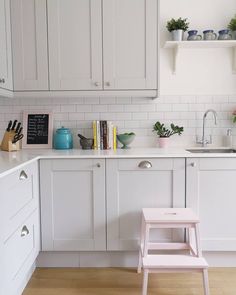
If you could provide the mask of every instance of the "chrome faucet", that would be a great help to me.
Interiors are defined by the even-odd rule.
[[[210,141],[205,138],[205,124],[206,118],[209,112],[213,113],[215,122],[215,126],[217,123],[217,115],[216,111],[212,109],[208,109],[204,114],[203,119],[203,125],[202,138],[199,142],[198,140],[197,143],[202,144],[202,147],[206,147],[207,144],[211,144],[212,142],[212,138],[210,135]]]

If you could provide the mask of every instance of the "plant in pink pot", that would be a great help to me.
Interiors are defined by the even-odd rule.
[[[181,135],[183,133],[184,129],[183,127],[180,127],[171,123],[170,125],[170,129],[168,128],[163,124],[158,121],[154,124],[153,128],[153,132],[156,132],[159,137],[158,139],[159,147],[161,148],[165,148],[169,146],[169,137],[175,134]]]

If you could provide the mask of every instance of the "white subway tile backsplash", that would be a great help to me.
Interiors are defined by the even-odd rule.
[[[107,112],[108,110],[108,106],[106,105],[92,105],[92,112]]]
[[[80,146],[77,137],[78,132],[88,136],[92,136],[92,120],[112,120],[117,127],[119,132],[136,132],[136,137],[132,145],[138,147],[147,147],[156,146],[157,138],[156,134],[152,132],[153,126],[156,121],[160,121],[168,125],[172,122],[185,128],[184,133],[180,136],[174,136],[171,140],[171,144],[176,146],[191,145],[195,145],[195,137],[197,133],[201,137],[203,115],[206,110],[210,108],[216,110],[218,115],[217,126],[214,125],[213,116],[209,114],[206,121],[206,126],[207,134],[212,134],[213,138],[214,144],[221,144],[228,128],[232,128],[233,135],[236,136],[236,124],[232,124],[232,113],[236,106],[236,95],[229,96],[163,96],[154,100],[145,98],[126,97],[124,98],[107,97],[103,98],[96,97],[78,98],[20,98],[14,99],[4,98],[0,98],[0,137],[2,137],[9,120],[22,120],[22,112],[25,110],[51,110],[54,114],[54,128],[58,128],[64,126],[72,129],[73,134],[76,139],[76,147]]]
[[[90,105],[77,105],[76,110],[78,112],[92,112],[92,106]]]
[[[76,105],[62,105],[61,108],[61,112],[65,113],[66,112],[76,112]]]
[[[116,104],[116,98],[114,97],[109,97],[111,98],[107,97],[100,97],[100,104],[108,104],[106,105],[112,104]]]
[[[85,118],[85,114],[83,113],[71,113],[67,114],[69,115],[69,120],[76,120],[74,121],[80,120],[84,120]]]

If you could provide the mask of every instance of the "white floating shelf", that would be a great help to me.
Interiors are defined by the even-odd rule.
[[[177,64],[177,59],[178,53],[180,49],[199,49],[220,48],[232,48],[233,52],[233,59],[232,68],[233,74],[236,74],[236,40],[214,40],[210,41],[166,41],[164,47],[164,48],[169,49],[173,49],[174,59],[173,70],[173,74],[177,73],[176,72]]]

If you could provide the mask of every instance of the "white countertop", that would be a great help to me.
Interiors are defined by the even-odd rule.
[[[12,172],[16,169],[26,164],[39,159],[64,158],[169,158],[167,157],[176,158],[193,158],[191,157],[198,158],[217,158],[225,158],[236,157],[236,153],[192,153],[185,150],[185,148],[169,148],[165,149],[155,148],[134,148],[126,150],[118,149],[116,151],[112,150],[83,150],[79,149],[67,150],[39,149],[25,149],[20,151],[14,152],[8,152],[0,151],[0,177],[8,174]]]

